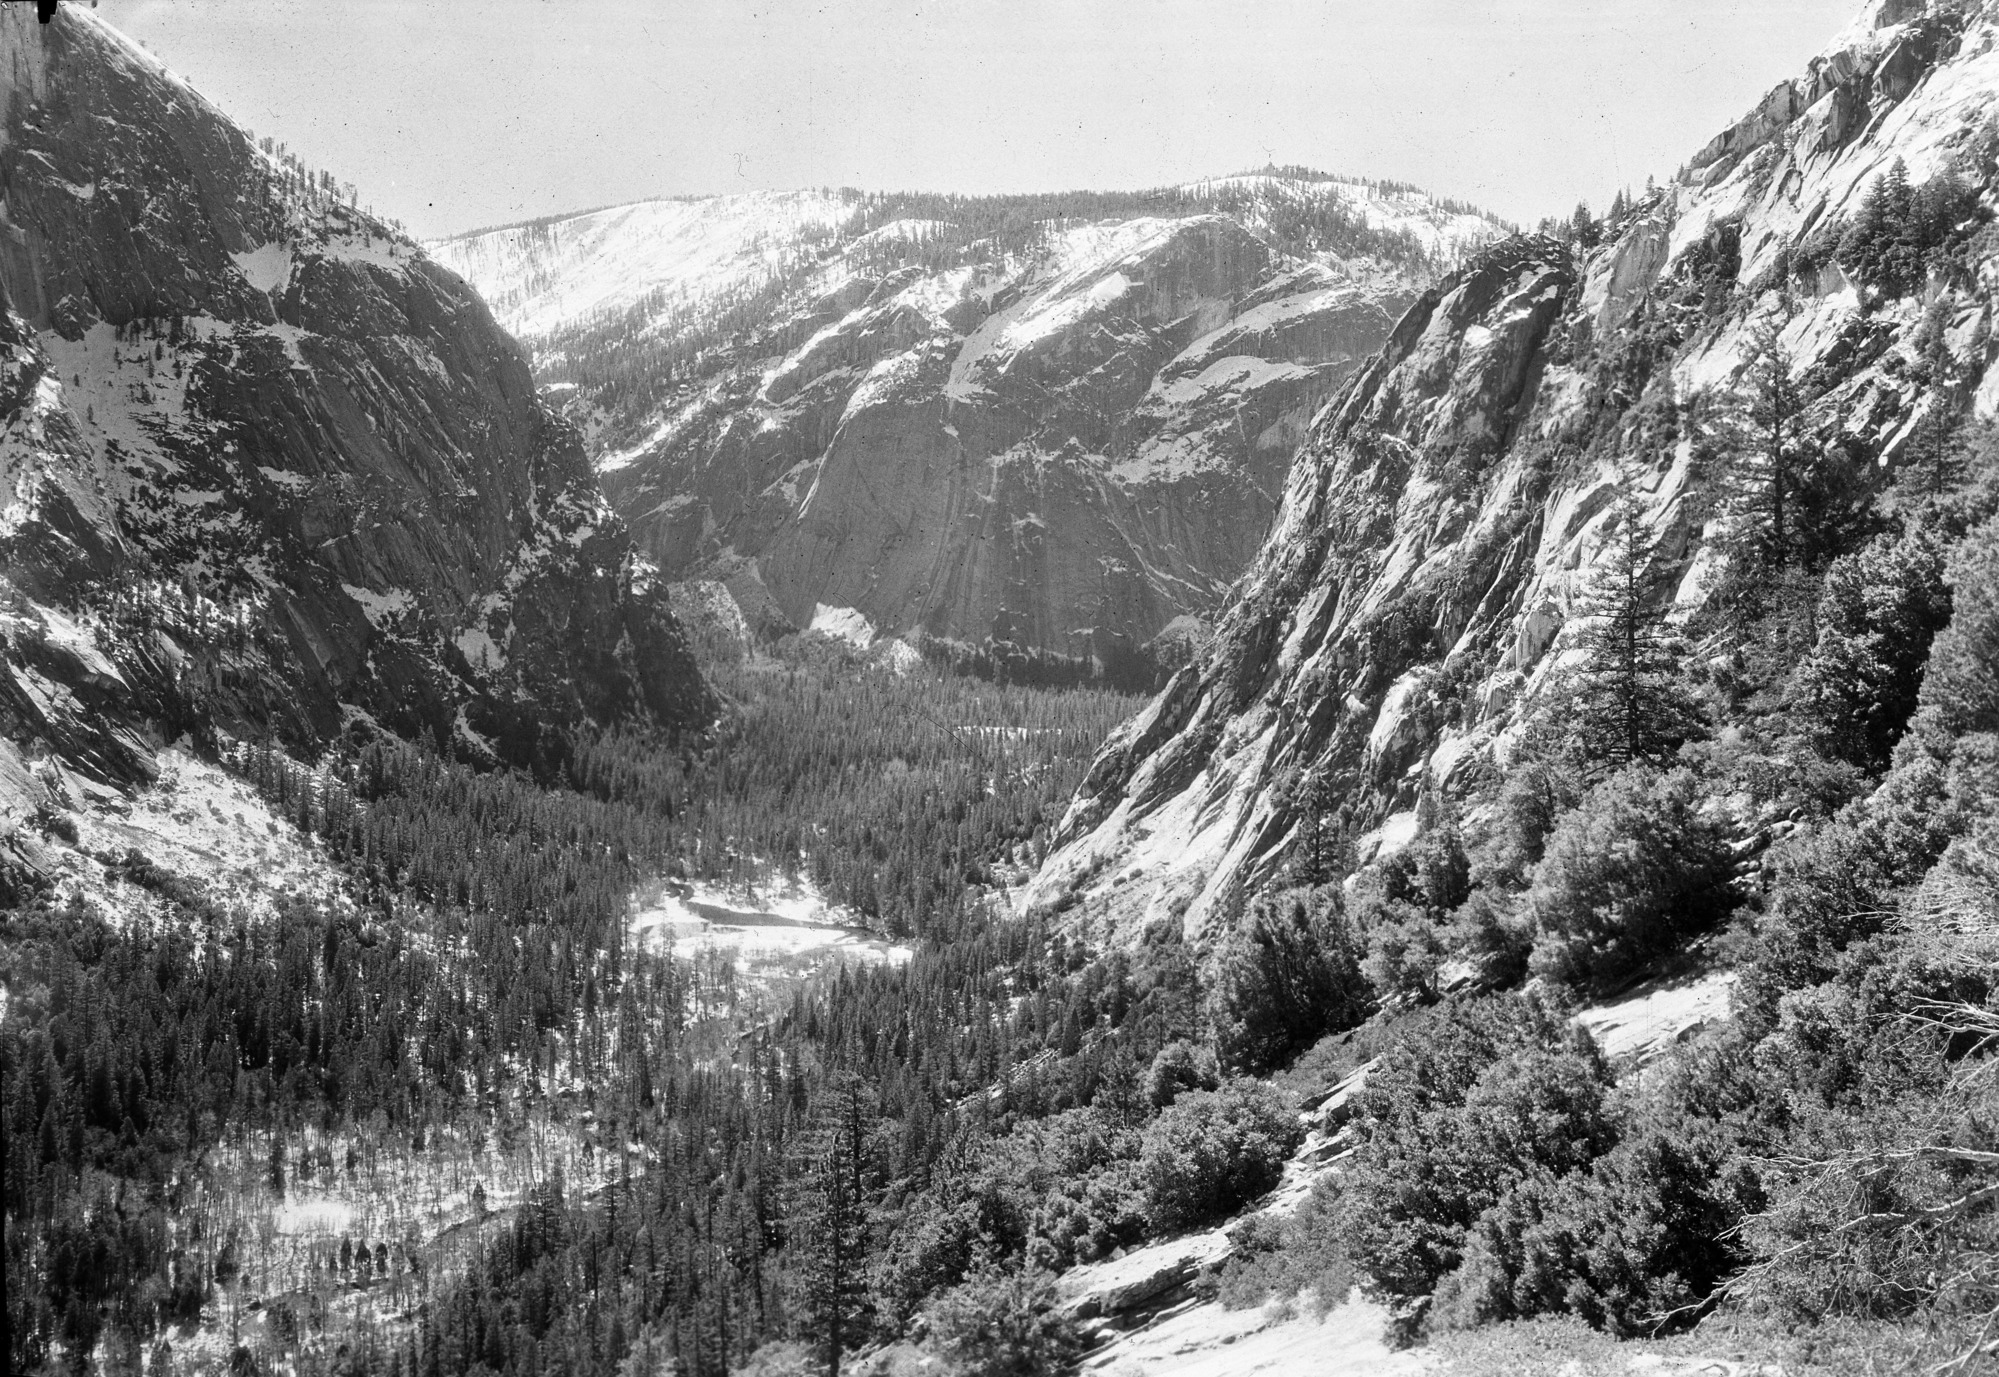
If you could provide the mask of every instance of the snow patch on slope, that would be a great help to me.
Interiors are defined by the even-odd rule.
[[[255,289],[268,295],[282,290],[290,278],[293,265],[290,247],[282,242],[273,241],[248,252],[232,253],[230,257],[246,280]]]
[[[398,587],[378,592],[343,582],[342,587],[349,597],[359,604],[370,623],[378,629],[388,622],[415,610],[417,601],[408,590]]]
[[[162,914],[162,901],[149,890],[110,875],[93,856],[107,854],[122,858],[134,851],[164,871],[199,880],[201,891],[220,911],[256,921],[274,916],[279,897],[299,896],[322,906],[350,907],[342,876],[313,843],[272,812],[268,804],[248,784],[176,745],[158,751],[159,780],[130,798],[84,798],[94,792],[77,779],[61,778],[59,796],[67,796],[78,833],[75,848],[57,853],[56,892],[64,903],[74,896],[95,906],[114,924]]]
[[[1354,1295],[1318,1315],[1316,1297],[1308,1294],[1293,1302],[1275,1302],[1251,1309],[1231,1310],[1212,1302],[1174,1311],[1092,1353],[1081,1365],[1082,1372],[1110,1377],[1248,1377],[1253,1373],[1274,1377],[1410,1377],[1438,1370],[1436,1355],[1420,1349],[1391,1350],[1382,1338],[1388,1317],[1385,1308]]]
[[[522,284],[510,290],[486,293],[497,317],[512,334],[529,337],[543,335],[601,312],[616,310],[652,292],[693,303],[757,285],[782,262],[787,251],[814,231],[830,229],[852,212],[849,200],[833,192],[803,191],[641,202],[556,221],[502,229],[427,245],[433,258],[470,280],[486,284],[508,279]]]

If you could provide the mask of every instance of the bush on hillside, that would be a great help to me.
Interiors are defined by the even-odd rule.
[[[1676,1311],[1684,1324],[1692,1321],[1698,1306],[1746,1257],[1734,1230],[1760,1201],[1752,1178],[1728,1167],[1730,1142],[1710,1124],[1650,1125],[1594,1160],[1588,1169],[1559,1174],[1540,1167],[1527,1174],[1479,1217],[1468,1233],[1461,1265],[1438,1286],[1430,1321],[1446,1329],[1540,1316],[1575,1315],[1591,1325],[1626,1337],[1651,1330]]]
[[[1508,885],[1525,885],[1544,854],[1548,840],[1560,820],[1581,801],[1578,772],[1551,758],[1533,758],[1521,762],[1503,776],[1492,805],[1492,816],[1481,845],[1477,869],[1482,880]]]
[[[1219,944],[1213,959],[1208,1010],[1220,1059],[1232,1070],[1258,1075],[1276,1068],[1325,1033],[1355,1026],[1370,1010],[1367,983],[1362,978],[1342,910],[1341,891],[1334,885],[1258,896],[1235,931]]]
[[[1140,1163],[1147,1193],[1147,1212],[1157,1230],[1174,1231],[1215,1223],[1241,1205],[1274,1187],[1281,1176],[1284,1162],[1304,1136],[1295,1113],[1275,1090],[1251,1079],[1227,1081],[1219,1090],[1185,1093],[1145,1129]]]
[[[924,1312],[928,1342],[948,1360],[952,1372],[964,1377],[1037,1377],[1065,1369],[1081,1348],[1073,1321],[1056,1306],[1057,1296],[1049,1274],[1032,1270],[1007,1274],[981,1273],[938,1295]]]
[[[733,1369],[735,1377],[817,1377],[824,1366],[808,1344],[792,1340],[774,1340],[760,1345],[741,1366]]]
[[[1401,1299],[1425,1296],[1461,1262],[1467,1231],[1517,1183],[1535,1172],[1560,1175],[1584,1168],[1616,1140],[1607,1104],[1609,1072],[1585,1035],[1580,1040],[1535,1009],[1503,1009],[1494,1001],[1456,1011],[1424,1030],[1439,1038],[1432,1046],[1405,1046],[1382,1061],[1361,1100],[1367,1137],[1345,1175],[1338,1211],[1348,1254],[1376,1293]]]
[[[1518,983],[1526,974],[1532,943],[1531,917],[1506,906],[1492,889],[1475,890],[1453,916],[1445,935],[1446,948],[1478,969],[1485,983],[1501,989]]]
[[[1672,946],[1676,940],[1713,922],[1727,910],[1731,859],[1720,828],[1697,812],[1693,776],[1684,770],[1663,774],[1643,766],[1626,770],[1601,783],[1559,824],[1534,872],[1529,901],[1539,934],[1531,962],[1534,972],[1574,985],[1606,986]]]
[[[1952,616],[1948,625],[1935,638],[1919,695],[1920,725],[1931,742],[1966,736],[1999,734],[1999,517],[1987,521],[1968,536],[1951,561]]]
[[[1816,1320],[1839,1313],[1883,1317],[1929,1312],[1932,1318],[1989,1313],[1999,1280],[1994,1268],[1995,1219],[1986,1202],[1999,1176],[1999,1096],[1986,1057],[1953,1057],[1999,1034],[1989,1003],[1993,986],[1990,966],[1938,966],[1884,941],[1850,951],[1836,980],[1786,1002],[1782,1026],[1758,1051],[1766,1093],[1786,1094],[1799,1109],[1783,1153],[1764,1168],[1771,1204],[1744,1229],[1757,1265],[1744,1288],[1789,1320]],[[1927,1011],[1927,1021],[1906,1017],[1913,1008]]]
[[[1447,952],[1442,931],[1469,896],[1471,867],[1456,820],[1428,801],[1418,810],[1422,828],[1412,843],[1362,871],[1353,884],[1349,908],[1350,925],[1366,952],[1360,968],[1380,1000],[1425,1001],[1435,997],[1436,974]]]
[[[1180,1039],[1168,1044],[1157,1053],[1148,1070],[1145,1081],[1145,1095],[1153,1107],[1162,1109],[1170,1105],[1186,1090],[1211,1091],[1220,1086],[1221,1078],[1215,1054],[1211,1049]]]

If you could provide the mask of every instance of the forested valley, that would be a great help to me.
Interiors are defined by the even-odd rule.
[[[1108,1066],[1129,1070],[1191,1024],[1191,972],[1090,963],[1083,948],[1006,918],[990,898],[1028,867],[1099,740],[1135,701],[1087,689],[1053,693],[867,664],[841,643],[813,636],[708,672],[731,706],[713,733],[674,740],[632,731],[578,737],[551,777],[482,773],[387,739],[302,764],[265,745],[225,746],[222,759],[340,872],[337,901],[295,897],[261,921],[213,904],[200,877],[166,871],[138,852],[99,855],[106,887],[137,886],[155,897],[157,917],[121,923],[78,894],[23,903],[5,922],[9,1310],[20,1367],[170,1371],[173,1326],[226,1328],[236,1367],[417,1372],[597,1368],[647,1344],[692,1372],[722,1372],[766,1339],[844,1322],[849,1348],[870,1331],[850,1305],[884,1239],[867,1232],[893,1182],[906,1193],[1014,1119],[1089,1102]],[[735,998],[728,960],[691,964],[626,940],[633,891],[661,875],[753,888],[787,871],[818,887],[851,920],[915,946],[909,963],[843,971],[774,1008]],[[437,1268],[431,1238],[378,1233],[274,1250],[273,1214],[359,1179],[384,1192],[432,1190],[448,1174],[478,1242]],[[838,1133],[869,1159],[863,1199],[816,1175]],[[504,1212],[476,1164],[534,1159]],[[583,1147],[592,1178],[566,1182],[549,1136]],[[822,1225],[855,1252],[821,1258]]]
[[[912,1336],[965,1373],[1057,1371],[1082,1344],[1054,1289],[1064,1269],[1227,1216],[1271,1187],[1304,1133],[1297,1107],[1358,1067],[1372,1070],[1348,1108],[1351,1157],[1287,1221],[1255,1223],[1214,1285],[1231,1304],[1364,1288],[1413,1336],[1556,1314],[1623,1335],[1736,1323],[1763,1345],[1810,1320],[1793,1363],[1957,1355],[1993,1301],[1980,1191],[1991,1153],[1992,735],[1999,669],[1999,441],[1955,422],[1882,488],[1801,485],[1787,534],[1751,499],[1731,583],[1700,625],[1670,629],[1642,598],[1644,555],[1622,548],[1598,577],[1588,650],[1511,770],[1427,811],[1414,843],[1360,866],[1333,799],[1317,800],[1284,877],[1205,955],[1168,930],[1111,951],[1009,914],[1004,891],[1031,871],[1097,743],[1140,701],[893,668],[816,634],[704,666],[728,708],[708,734],[581,733],[530,773],[479,772],[384,738],[303,763],[256,742],[224,747],[222,761],[339,872],[339,900],[298,898],[252,920],[136,852],[98,855],[106,881],[154,895],[158,917],[119,922],[82,897],[24,903],[4,920],[9,1316],[22,1369],[443,1374],[825,1372]],[[839,967],[761,998],[752,972],[677,959],[629,939],[631,895],[662,874],[753,891],[789,868],[875,932],[910,941],[910,961]],[[1734,969],[1738,1016],[1636,1081],[1623,1081],[1569,1014],[1651,970]],[[455,1200],[441,1235],[409,1219],[296,1238],[273,1225],[288,1205],[371,1191]],[[1778,801],[1786,834],[1753,866],[1696,800],[1726,789]],[[1763,652],[1694,678],[1681,639],[1727,623]],[[1744,415],[1748,441],[1787,383],[1773,364]],[[1727,462],[1754,493],[1773,480],[1749,442]],[[1788,450],[1799,474],[1837,458]]]

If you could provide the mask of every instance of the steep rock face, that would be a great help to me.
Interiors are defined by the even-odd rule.
[[[1212,612],[1261,539],[1306,420],[1382,338],[1419,286],[1415,246],[1446,255],[1495,232],[1492,222],[1405,194],[1269,180],[1271,198],[1351,196],[1410,233],[1408,262],[1285,255],[1246,213],[1180,213],[1052,225],[1017,253],[985,240],[950,255],[924,251],[942,231],[935,223],[901,221],[843,240],[841,224],[861,206],[821,194],[656,204],[449,241],[435,250],[487,291],[537,352],[545,378],[575,377],[607,494],[669,575],[754,576],[789,623],[808,626],[821,607],[857,609],[880,630],[976,641],[989,636],[1081,657],[1149,640],[1177,616]],[[710,327],[718,301],[743,311],[744,283],[757,313],[739,335],[681,363],[680,383],[636,409],[578,361],[593,310],[661,351]],[[632,264],[625,298],[608,289],[606,260]],[[800,263],[770,268],[801,243],[817,245]]]
[[[15,713],[7,734],[110,781],[144,771],[143,730],[177,732],[209,719],[242,732],[276,731],[306,745],[362,718],[477,756],[527,754],[546,723],[647,713],[667,723],[700,720],[709,700],[656,582],[598,491],[576,435],[538,399],[526,362],[467,285],[300,167],[269,155],[178,78],[73,5],[45,27],[14,6],[1,11],[0,289],[7,301],[0,471],[10,501],[0,529]],[[62,695],[112,736],[94,748],[68,740]],[[45,647],[61,641],[75,662],[58,674]],[[104,757],[122,731],[130,758],[116,768]]]
[[[1919,384],[1918,331],[1932,320],[1983,416],[1999,405],[1990,316],[1999,263],[1990,233],[1967,238],[1963,264],[1902,295],[1859,288],[1811,247],[1813,232],[1852,222],[1872,188],[1900,159],[1913,185],[1954,170],[1992,207],[1999,106],[1999,24],[1988,9],[1952,19],[1917,6],[1872,4],[1803,78],[1779,88],[1586,255],[1559,241],[1521,239],[1493,249],[1413,306],[1383,350],[1314,422],[1268,540],[1221,619],[1211,650],[1103,747],[1026,902],[1113,939],[1165,922],[1198,939],[1230,921],[1244,895],[1275,878],[1309,815],[1357,836],[1362,860],[1409,839],[1424,790],[1464,796],[1508,754],[1526,709],[1572,655],[1579,595],[1606,554],[1618,496],[1633,500],[1666,615],[1683,620],[1701,607],[1738,499],[1702,470],[1695,443],[1718,410],[1684,404],[1726,395],[1743,374],[1758,328],[1776,329],[1811,399],[1805,423],[1823,442],[1892,466],[1933,393]]]

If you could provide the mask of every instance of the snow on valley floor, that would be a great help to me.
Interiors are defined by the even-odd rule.
[[[740,969],[797,977],[842,961],[899,963],[909,961],[914,949],[870,933],[850,912],[831,903],[807,881],[789,877],[744,889],[711,882],[656,881],[634,897],[629,933],[634,945],[689,961],[710,953],[732,955]]]

